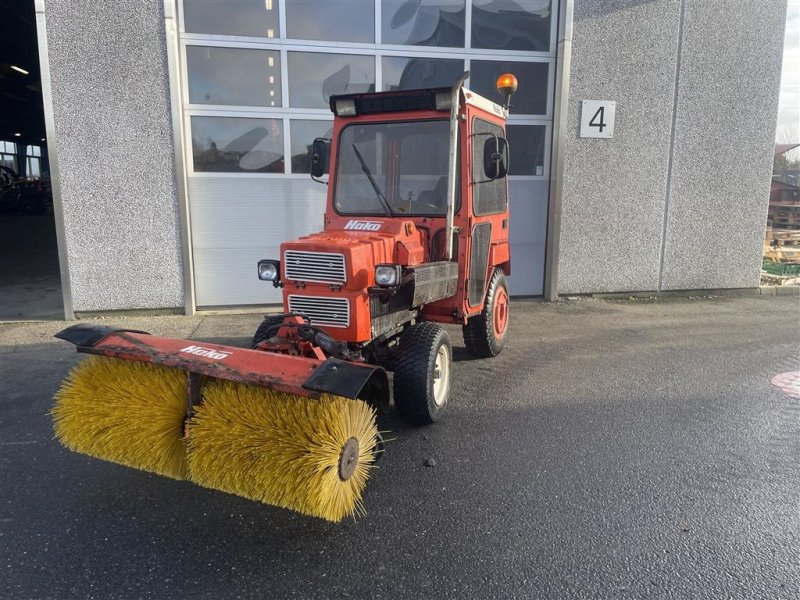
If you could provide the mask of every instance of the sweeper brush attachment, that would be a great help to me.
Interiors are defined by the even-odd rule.
[[[55,396],[56,403],[52,412],[56,437],[71,450],[127,466],[177,479],[186,479],[188,471],[182,427],[185,414],[186,376],[179,371],[144,363],[128,362],[106,357],[91,357],[75,366]]]
[[[77,324],[56,335],[77,345],[78,351],[96,355],[76,366],[56,394],[53,414],[56,437],[68,448],[84,454],[216,489],[332,521],[363,512],[361,497],[381,439],[376,426],[376,410],[363,400],[367,399],[384,406],[389,400],[388,379],[382,367],[339,360],[298,356],[212,344],[159,337],[140,332]]]
[[[362,401],[327,395],[317,399],[297,397],[267,389],[223,381],[214,381],[204,388],[203,400],[191,421],[188,441],[190,478],[198,484],[336,522],[348,516],[364,512],[361,497],[373,462],[378,436],[374,409]]]

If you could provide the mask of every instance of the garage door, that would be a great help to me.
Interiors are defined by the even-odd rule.
[[[310,180],[308,150],[314,138],[328,134],[333,121],[326,100],[331,94],[448,86],[465,70],[470,70],[469,88],[495,99],[494,79],[505,71],[515,72],[520,82],[507,128],[512,157],[509,178],[513,267],[510,292],[517,295],[540,295],[543,287],[555,51],[556,7],[552,1],[464,0],[336,0],[230,0],[223,2],[184,0],[180,3],[181,17],[180,39],[183,80],[178,82],[183,98],[189,205],[197,308],[267,304],[281,301],[278,291],[256,279],[255,264],[261,258],[277,257],[280,241],[321,229],[326,187]]]

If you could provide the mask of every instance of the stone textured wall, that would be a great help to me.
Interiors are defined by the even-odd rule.
[[[60,168],[65,234],[74,311],[183,307],[184,297],[174,151],[172,138],[163,7],[163,0],[129,0],[113,2],[90,0],[45,0],[45,13],[57,152]]]
[[[768,199],[786,4],[784,0],[575,0],[568,122],[565,144],[558,292],[566,293],[748,287],[757,286]],[[614,139],[579,139],[580,106],[583,99],[615,100],[617,104]]]
[[[686,0],[674,140],[674,156],[667,214],[662,289],[729,288],[758,286],[773,161],[786,11],[786,2],[781,0]]]

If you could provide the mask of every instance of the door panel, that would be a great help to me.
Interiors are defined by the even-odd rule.
[[[492,226],[490,222],[484,222],[478,224],[473,227],[471,239],[470,264],[468,286],[468,299],[470,306],[476,306],[481,304],[486,285],[488,265],[489,247],[492,235]]]

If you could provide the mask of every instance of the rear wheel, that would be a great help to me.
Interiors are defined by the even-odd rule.
[[[494,274],[489,285],[483,309],[480,314],[470,318],[462,328],[464,341],[469,352],[477,357],[486,358],[495,356],[501,352],[505,344],[509,321],[509,296],[505,276],[499,268]]]
[[[445,330],[437,324],[429,322],[423,322],[408,327],[403,333],[400,339],[398,354],[394,363],[394,382],[393,386],[395,406],[400,414],[408,421],[415,424],[429,424],[438,420],[443,413],[449,397],[450,387],[452,348],[449,336]]]

